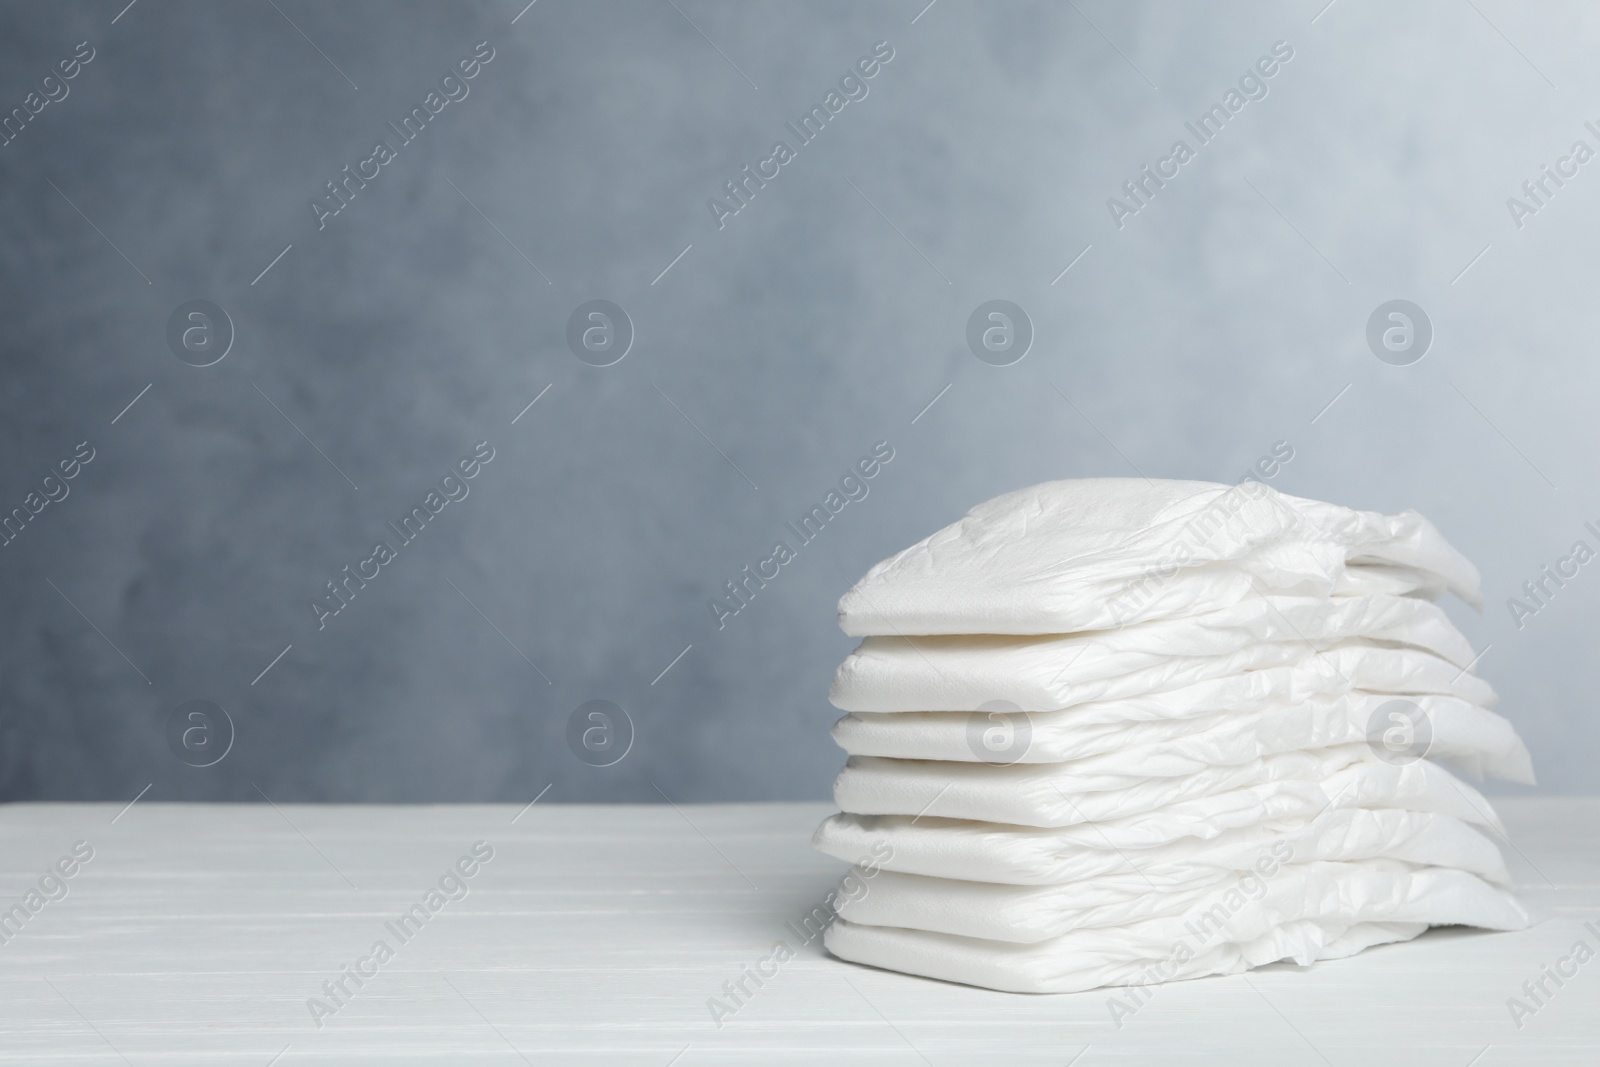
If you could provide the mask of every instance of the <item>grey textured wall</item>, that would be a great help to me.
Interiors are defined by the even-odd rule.
[[[1472,3],[1116,4],[600,2],[434,4],[98,2],[8,5],[0,22],[0,109],[43,105],[0,151],[3,386],[0,512],[57,494],[0,553],[0,798],[174,799],[521,800],[700,800],[823,797],[839,764],[824,690],[849,641],[834,629],[833,601],[866,567],[998,492],[1050,478],[1126,473],[1231,480],[1280,440],[1295,451],[1274,485],[1363,508],[1423,510],[1482,567],[1491,604],[1484,617],[1453,606],[1553,792],[1600,788],[1594,642],[1600,563],[1587,566],[1518,627],[1505,602],[1600,520],[1595,400],[1600,163],[1561,163],[1576,140],[1600,150],[1599,16],[1582,5]],[[827,529],[719,631],[707,602],[879,440],[895,457]],[[494,459],[323,626],[310,604],[481,441]],[[580,763],[566,743],[572,709],[594,698],[625,707],[637,730],[627,757],[603,770]],[[964,337],[969,314],[997,297],[1022,306],[1036,334],[1026,359],[1000,368],[974,358]],[[596,368],[568,349],[568,316],[593,298],[621,305],[636,335],[621,362]],[[1420,363],[1390,366],[1368,349],[1368,316],[1397,297],[1422,306],[1436,335]],[[236,733],[225,759],[200,769],[192,752],[168,742],[175,709],[194,699],[224,707]],[[167,339],[174,309],[201,298],[222,307],[236,337],[214,365]],[[1206,145],[1184,129],[1281,41],[1294,53]],[[808,145],[787,130],[880,41],[893,55]],[[483,40],[494,54],[408,145],[389,130]],[[1120,228],[1106,202],[1182,138],[1196,154]],[[707,201],[782,139],[795,155],[721,226]],[[321,225],[311,203],[348,166],[378,173]],[[1519,219],[1506,203],[1547,164],[1575,172]],[[85,40],[94,53],[69,82],[42,81]],[[365,165],[384,138],[395,158]]]

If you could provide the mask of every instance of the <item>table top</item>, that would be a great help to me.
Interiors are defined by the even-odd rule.
[[[1502,799],[1517,890],[1543,921],[1512,935],[1440,928],[1410,942],[1304,968],[1288,965],[1159,987],[1134,1017],[1113,1024],[1106,991],[1052,997],[1001,994],[847,964],[827,956],[802,923],[842,872],[842,865],[809,849],[808,837],[832,807],[813,803],[688,806],[410,806],[14,804],[0,808],[0,1061],[33,1064],[189,1064],[300,1067],[315,1064],[714,1064],[785,1063],[962,1064],[1248,1063],[1475,1066],[1600,1063],[1600,963],[1570,955],[1580,939],[1599,953],[1600,879],[1600,799]],[[758,961],[781,939],[797,952],[718,1025],[708,1003]],[[1534,1005],[1522,989],[1548,966],[1575,971]],[[1514,1021],[1507,999],[1517,997],[1534,1010]]]

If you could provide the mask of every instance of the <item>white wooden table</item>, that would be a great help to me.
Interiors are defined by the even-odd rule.
[[[1121,1030],[1112,1025],[1104,992],[1045,998],[999,994],[848,965],[799,940],[793,929],[832,886],[842,866],[809,850],[808,835],[831,808],[822,804],[695,806],[429,806],[172,805],[21,804],[0,808],[0,923],[15,904],[0,952],[0,1062],[26,1064],[573,1064],[956,1063],[1249,1063],[1429,1067],[1600,1063],[1600,957],[1585,964],[1519,1030],[1505,1003],[1582,938],[1600,950],[1582,921],[1600,922],[1600,798],[1502,801],[1516,852],[1507,850],[1523,897],[1548,917],[1526,933],[1489,935],[1448,929],[1342,961],[1164,986]],[[479,840],[494,851],[442,906],[404,940],[388,925],[414,904]],[[719,1029],[706,1003],[783,939],[799,951]],[[27,892],[82,840],[94,856],[36,898],[29,913]],[[349,964],[370,974],[336,1001],[322,989]],[[307,1001],[316,997],[333,1012],[315,1021]],[[370,954],[380,938],[394,951],[385,961]]]

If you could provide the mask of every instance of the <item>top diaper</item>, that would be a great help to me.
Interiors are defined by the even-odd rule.
[[[1481,608],[1478,571],[1425,518],[1411,510],[1388,516],[1290,496],[1254,480],[1232,486],[1194,481],[1104,478],[1049,482],[1002,495],[976,507],[962,519],[871,568],[839,601],[839,624],[848,635],[1057,634],[1110,629],[1142,621],[1188,615],[1234,604],[1257,594],[1337,596],[1379,593],[1433,597],[1448,591]]]

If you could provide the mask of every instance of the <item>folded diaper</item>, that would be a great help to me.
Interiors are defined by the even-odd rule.
[[[835,782],[834,798],[844,811],[862,814],[935,816],[1029,826],[1062,827],[1153,811],[1178,802],[1196,800],[1249,787],[1289,782],[1344,783],[1353,790],[1363,781],[1390,779],[1416,783],[1409,787],[1422,801],[1455,793],[1481,812],[1491,810],[1481,794],[1432,761],[1421,760],[1400,764],[1383,761],[1364,744],[1281,753],[1233,766],[1208,767],[1196,773],[1168,778],[1111,774],[1075,775],[1070,764],[995,764],[851,757]],[[1365,764],[1363,773],[1337,774]]]
[[[818,827],[813,846],[856,867],[841,887],[825,946],[842,959],[1006,991],[1059,992],[1232,973],[1279,960],[1331,960],[1449,923],[1511,930],[1526,924],[1496,842],[1505,833],[1487,799],[1455,774],[1533,782],[1531,759],[1488,684],[1471,672],[1478,654],[1434,600],[1449,590],[1477,606],[1478,573],[1421,515],[1362,512],[1281,494],[1263,485],[1106,479],[1049,483],[993,499],[951,526],[876,566],[839,601],[841,627],[864,639],[836,671],[829,699],[844,712],[832,735],[849,757],[833,788],[841,811]]]
[[[828,697],[835,706],[848,711],[973,710],[996,700],[1012,701],[1025,710],[1050,710],[1096,699],[1172,689],[1189,683],[1341,652],[1343,660],[1360,662],[1363,650],[1402,648],[1430,653],[1455,665],[1458,676],[1477,654],[1440,608],[1429,601],[1375,594],[1351,598],[1259,597],[1191,619],[1161,620],[1106,632],[1025,637],[994,636],[868,637],[838,668]],[[1343,674],[1332,659],[1327,669]]]
[[[1279,704],[1256,710],[1240,708],[1169,718],[1149,717],[1170,709],[1162,694],[1048,712],[943,712],[853,713],[837,721],[832,738],[848,754],[926,760],[1072,763],[1076,775],[1096,770],[1155,777],[1193,773],[1211,765],[1235,765],[1278,752],[1365,742],[1371,721],[1398,699],[1394,695],[1353,690],[1334,696],[1319,696],[1294,704]],[[1427,756],[1480,778],[1486,774],[1523,783],[1532,782],[1531,758],[1509,722],[1490,711],[1453,696],[1430,694],[1403,698],[1403,710],[1425,716],[1432,730]],[[1002,753],[997,758],[984,746],[988,731],[1000,731],[992,745]],[[1109,715],[1126,712],[1129,718],[1111,719]],[[1194,704],[1183,704],[1182,711],[1193,712]]]
[[[836,920],[824,935],[827,949],[843,959],[952,981],[1017,992],[1075,992],[1100,986],[1137,984],[1230,973],[1286,959],[1302,964],[1348,955],[1370,945],[1413,937],[1430,925],[1471,925],[1498,931],[1525,928],[1529,916],[1510,894],[1465,871],[1409,865],[1391,860],[1285,866],[1255,883],[1220,884],[1176,914],[1072,931],[1034,942],[1001,941],[919,929]]]
[[[1479,599],[1477,570],[1424,518],[1412,511],[1386,516],[1288,496],[1252,480],[1233,487],[1204,482],[1131,479],[1090,479],[1046,483],[990,499],[954,524],[873,567],[839,602],[840,626],[851,636],[939,634],[1055,634],[1110,629],[1142,620],[1195,614],[1269,593],[1325,596],[1386,586],[1390,591],[1434,593],[1446,587],[1476,605]],[[1360,565],[1378,565],[1377,574],[1362,573]]]
[[[1195,867],[1179,880],[1170,877],[1158,883],[1137,871],[1074,882],[1026,886],[883,872],[876,875],[865,894],[852,896],[841,888],[837,908],[839,917],[858,924],[900,927],[999,941],[1037,943],[1077,930],[1116,927],[1159,917],[1181,915],[1235,890],[1253,900],[1266,893],[1266,879],[1247,865],[1243,871],[1221,867]],[[1274,862],[1273,879],[1292,879],[1314,873],[1347,875],[1373,870],[1413,874],[1426,868],[1386,854],[1345,860],[1318,859],[1303,863]],[[1277,846],[1280,856],[1297,858],[1285,841]],[[1503,865],[1494,870],[1504,880]],[[1276,858],[1263,849],[1262,857]]]
[[[1148,893],[1203,878],[1210,872],[1248,871],[1264,853],[1303,860],[1353,860],[1386,857],[1423,865],[1456,867],[1500,884],[1508,881],[1504,861],[1491,838],[1472,824],[1482,817],[1469,804],[1451,805],[1448,797],[1439,799],[1471,819],[1436,811],[1326,806],[1308,819],[1305,812],[1277,813],[1252,824],[1237,825],[1206,837],[1178,837],[1160,841],[1126,832],[1130,827],[1102,824],[1061,828],[1008,827],[976,821],[839,814],[818,828],[813,844],[820,850],[856,865],[902,874],[1013,885],[1083,885],[1097,878]]]
[[[1255,712],[1356,690],[1373,693],[1450,695],[1486,708],[1495,706],[1498,697],[1485,681],[1431,654],[1412,649],[1380,647],[1361,643],[1346,643],[1319,652],[1308,648],[1289,646],[1291,657],[1285,662],[1189,681],[1174,686],[1136,689],[1118,679],[1113,691],[1087,699],[1071,699],[1071,723],[1085,727],[1145,720],[1190,718],[1225,711]],[[906,708],[892,709],[891,714],[937,711],[968,711],[972,708]],[[879,709],[849,708],[860,713]]]

